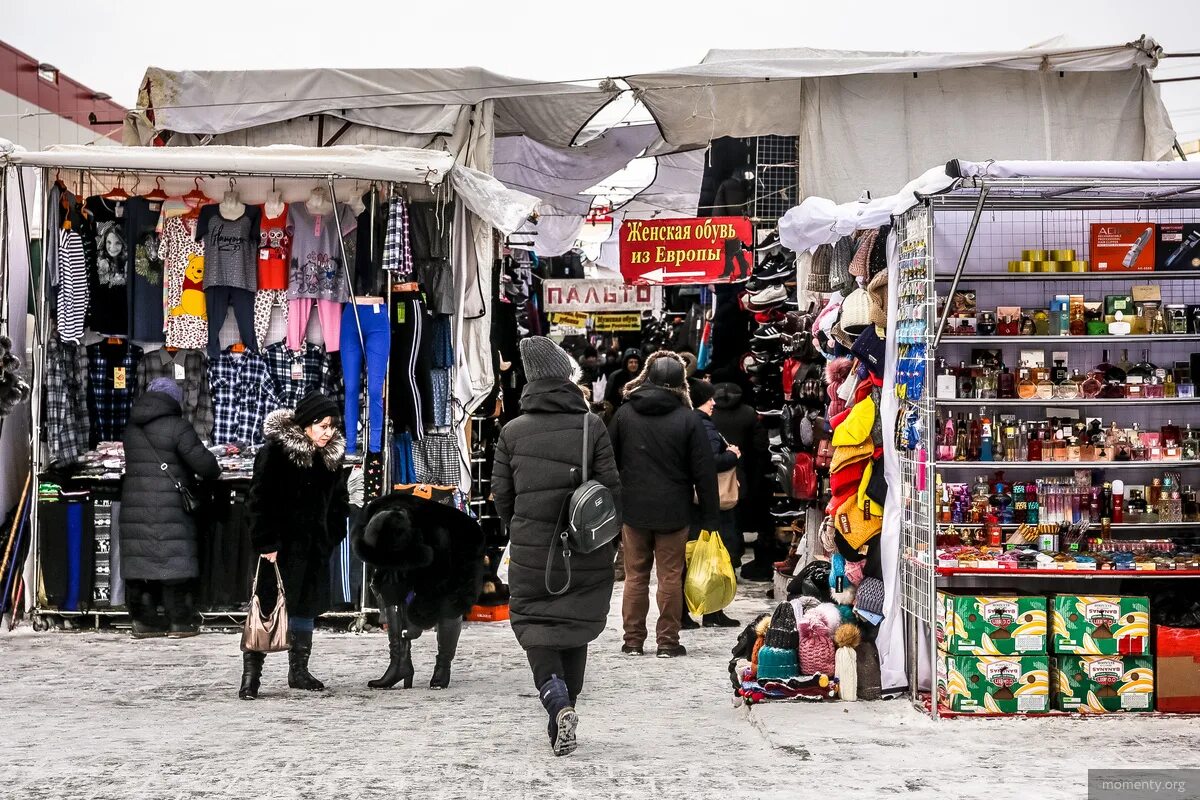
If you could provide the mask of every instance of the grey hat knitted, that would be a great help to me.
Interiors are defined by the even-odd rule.
[[[833,245],[824,244],[816,248],[811,257],[810,262],[806,290],[814,293],[827,294],[832,291],[830,280],[830,267],[834,252]]]
[[[877,578],[871,577],[865,577],[858,587],[854,605],[854,609],[883,617],[883,608],[885,596],[883,582]]]
[[[845,236],[834,245],[829,273],[829,279],[832,291],[839,291],[843,288],[855,286],[855,280],[850,271],[850,265],[853,259],[856,248],[855,240],[850,236]]]
[[[182,389],[175,380],[165,377],[161,377],[153,380],[148,386],[146,391],[165,394],[171,397],[177,402],[182,404],[183,397],[183,393]]]
[[[527,381],[531,382],[546,379],[570,380],[576,368],[575,363],[568,353],[548,338],[541,336],[532,336],[520,341],[519,350]]]

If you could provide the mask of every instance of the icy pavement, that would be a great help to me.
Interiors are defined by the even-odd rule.
[[[1194,743],[1200,721],[1155,719],[927,720],[906,702],[733,707],[725,665],[736,630],[684,632],[689,657],[672,661],[619,655],[619,587],[609,628],[593,647],[580,714],[580,749],[568,758],[553,758],[526,662],[506,623],[466,626],[449,691],[426,690],[436,645],[430,635],[415,643],[417,678],[414,690],[370,691],[364,682],[383,671],[385,636],[318,633],[311,668],[331,689],[321,696],[287,690],[285,654],[268,656],[261,699],[252,703],[235,698],[241,663],[237,636],[214,633],[183,641],[136,641],[108,633],[0,633],[0,798],[488,798],[665,798],[798,798],[903,796],[917,798],[1083,798],[1086,767],[1200,767]],[[767,606],[760,584],[729,611],[744,621]]]

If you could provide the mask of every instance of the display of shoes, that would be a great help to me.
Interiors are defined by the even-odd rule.
[[[771,506],[770,512],[771,516],[777,519],[794,519],[803,515],[804,512],[795,501],[789,498],[782,498]]]
[[[787,290],[783,285],[776,284],[768,287],[759,292],[750,295],[750,302],[752,307],[765,307],[779,304],[785,301],[788,295]]]
[[[785,256],[780,253],[771,257],[755,268],[754,275],[761,280],[773,282],[780,279],[795,279],[796,271],[794,256]]]
[[[753,333],[753,338],[757,340],[779,340],[782,334],[779,328],[774,325],[767,325],[760,328]]]

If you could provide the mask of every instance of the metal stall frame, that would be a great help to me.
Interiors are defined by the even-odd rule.
[[[97,165],[86,157],[73,161],[65,155],[52,165],[21,163],[19,159],[0,158],[0,193],[9,194],[8,169],[14,169],[18,186],[24,187],[24,169],[39,170],[43,236],[52,229],[49,196],[53,173],[79,172],[81,180],[132,175],[185,177],[198,179],[253,178],[292,180],[320,185],[323,181],[336,208],[336,181],[348,181],[371,184],[373,195],[380,183],[387,183],[392,192],[404,183],[385,176],[371,177],[363,164],[347,171],[232,168],[215,163],[210,167],[183,168],[176,166],[132,168],[128,166]],[[32,368],[33,382],[36,388],[45,369],[45,348],[48,336],[49,302],[48,251],[42,246],[37,262],[38,280],[30,285],[34,308],[34,334]],[[98,625],[102,618],[127,617],[127,612],[111,609],[68,611],[40,606],[39,593],[34,586],[31,619],[35,630],[47,630],[55,619],[69,625],[78,620],[91,620]],[[40,436],[43,426],[42,392],[35,390],[31,402],[31,464],[34,486],[48,464]],[[349,620],[348,629],[354,631],[363,631],[369,612],[367,571],[364,564],[358,610],[350,612],[327,612],[321,618]],[[29,520],[31,544],[29,557],[34,559],[36,576],[40,585],[41,567],[41,544],[39,509],[36,496],[32,500]],[[343,270],[352,304],[356,298],[339,217],[335,214],[342,251]],[[245,615],[243,611],[200,612],[205,622],[224,620],[237,625]],[[445,175],[439,167],[427,165],[422,169],[425,185],[437,185]],[[21,200],[27,240],[29,236],[28,214],[29,210],[23,190]],[[0,228],[7,231],[9,224],[7,206],[0,205]],[[369,434],[369,407],[359,411]],[[162,154],[179,155],[179,149],[162,148]],[[387,426],[387,399],[385,390],[385,433]],[[384,473],[388,467],[388,456],[385,451]],[[188,148],[192,156],[202,148]],[[390,303],[390,281],[385,302]],[[374,148],[376,154],[388,148]],[[398,152],[406,148],[390,148]]]
[[[972,575],[969,571],[937,569],[936,545],[939,528],[936,513],[938,410],[971,405],[1012,405],[1012,401],[938,399],[934,391],[935,373],[950,311],[949,303],[938,313],[938,297],[950,298],[962,280],[1027,284],[1059,280],[1084,283],[1098,281],[1136,282],[1193,281],[1200,277],[1200,270],[1082,273],[1009,273],[998,270],[969,272],[966,268],[976,248],[981,221],[989,211],[991,226],[1013,224],[1018,212],[1079,212],[1081,230],[1089,212],[1136,212],[1155,222],[1154,213],[1169,210],[1189,212],[1190,222],[1200,223],[1200,179],[1049,177],[999,178],[959,178],[946,192],[917,196],[917,205],[895,218],[899,228],[926,214],[928,250],[919,271],[901,275],[900,292],[919,286],[926,292],[924,312],[925,330],[911,342],[924,345],[924,396],[917,404],[901,401],[901,410],[916,410],[924,429],[919,446],[927,451],[926,457],[900,452],[905,481],[901,563],[902,609],[906,617],[906,662],[909,672],[910,698],[916,708],[935,718],[957,715],[939,709],[937,680],[936,593],[939,588],[954,588],[959,577],[975,580],[999,577],[1024,581],[1150,578],[1164,577],[1152,571],[1099,573],[1065,571],[1060,575],[1027,575],[1019,571]],[[1050,344],[1082,339],[1098,346],[1110,343],[1200,341],[1200,335],[1052,337],[1048,336],[953,336],[947,340],[977,344]],[[952,271],[937,271],[933,245],[943,212],[959,212],[959,225],[969,212],[969,221]],[[921,655],[929,657],[930,692],[927,699],[919,689]],[[1067,463],[1068,468],[1113,467],[1112,462]],[[1119,401],[1052,401],[1048,404],[1113,404]],[[1200,523],[1160,523],[1169,529],[1195,529]],[[1200,467],[1200,462],[1171,461],[1172,468]],[[1172,401],[1200,409],[1200,398]],[[1167,574],[1172,578],[1200,580],[1200,574]],[[1164,401],[1135,401],[1140,411]],[[1014,462],[979,462],[1010,470]],[[918,469],[923,474],[924,487],[915,484]],[[950,286],[947,292],[937,293],[938,284]],[[983,258],[998,259],[997,253],[985,252]],[[1113,527],[1130,531],[1134,525]]]

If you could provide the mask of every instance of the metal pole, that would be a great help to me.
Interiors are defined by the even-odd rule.
[[[950,311],[951,301],[956,291],[969,254],[989,191],[988,186],[984,185],[981,189],[963,247],[958,260],[953,280],[947,295],[947,300],[934,335],[933,350],[938,346]],[[927,266],[927,280],[933,281],[932,262]],[[927,247],[932,244],[928,241]]]
[[[360,343],[360,350],[363,354],[365,366],[365,346],[352,278],[350,272],[335,191],[334,179],[331,175],[328,179],[328,187],[333,210],[333,215],[338,237],[338,242],[341,255],[343,273],[346,283],[351,305],[354,312],[357,333]],[[363,410],[360,406],[360,419],[365,419],[367,423],[364,427],[367,435],[363,438],[369,441],[370,426],[369,415],[364,417]],[[357,431],[347,431],[345,435],[357,437]],[[359,403],[359,397],[355,396],[354,402]]]

